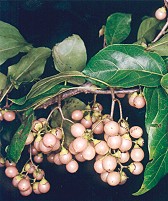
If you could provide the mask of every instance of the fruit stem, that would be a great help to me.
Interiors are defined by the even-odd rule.
[[[168,27],[168,17],[167,20],[165,24],[159,33],[153,41],[152,40],[153,43],[159,40],[161,36],[165,34],[165,32]],[[148,50],[151,48],[149,47],[146,49]],[[152,46],[151,47],[152,49]]]
[[[111,111],[110,116],[113,121],[114,108],[115,106],[115,100],[114,89],[112,88],[110,88],[112,100],[111,107]]]

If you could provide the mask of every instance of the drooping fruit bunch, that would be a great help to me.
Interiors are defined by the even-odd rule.
[[[64,122],[66,120],[71,123],[70,132],[73,137],[69,144],[65,144],[66,135],[62,126],[54,128],[50,126],[49,118],[40,118],[33,121],[30,133],[27,136],[25,144],[30,147],[28,149],[30,156],[29,160],[25,164],[20,172],[18,170],[15,163],[10,163],[9,161],[2,158],[0,160],[0,165],[5,167],[5,173],[7,177],[12,178],[12,184],[19,189],[20,193],[24,196],[28,196],[33,192],[39,194],[48,192],[50,188],[50,184],[45,178],[45,173],[39,166],[45,156],[49,162],[58,165],[65,165],[66,169],[69,173],[75,173],[79,167],[79,162],[89,161],[95,158],[94,167],[95,172],[99,174],[102,181],[107,182],[110,186],[114,186],[124,184],[127,180],[127,175],[130,172],[135,175],[139,175],[143,170],[143,166],[141,162],[144,157],[144,152],[142,148],[144,141],[142,137],[143,131],[141,127],[135,126],[130,127],[127,120],[122,117],[121,104],[120,106],[120,118],[117,122],[113,118],[113,114],[103,114],[103,106],[94,100],[93,104],[88,104],[83,110],[77,109],[71,113],[71,119],[62,118]],[[119,100],[115,98],[111,102],[114,107],[116,100],[120,104]],[[136,97],[143,98],[136,93]]]

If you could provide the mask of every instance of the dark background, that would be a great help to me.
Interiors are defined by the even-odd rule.
[[[136,41],[136,34],[143,16],[154,16],[155,10],[163,5],[163,1],[161,0],[150,1],[146,0],[140,1],[128,1],[120,0],[116,1],[112,0],[106,1],[60,1],[48,0],[50,1],[40,0],[4,1],[0,0],[0,20],[11,24],[17,27],[26,40],[31,43],[36,47],[45,46],[52,48],[56,43],[60,42],[65,38],[73,34],[77,34],[80,35],[84,42],[87,50],[88,59],[101,49],[103,44],[103,39],[98,37],[98,32],[102,25],[106,23],[106,18],[111,14],[115,12],[123,12],[132,14],[132,31],[125,43],[132,43]],[[137,191],[141,186],[143,179],[143,175],[137,176],[131,176],[125,185],[117,187],[111,187],[101,181],[98,174],[93,171],[93,162],[86,162],[81,164],[78,172],[74,174],[67,173],[64,166],[58,167],[56,165],[45,163],[39,166],[46,170],[46,177],[51,183],[51,191],[45,195],[37,195],[33,194],[28,197],[22,197],[17,190],[12,187],[11,180],[5,177],[3,168],[0,169],[0,200],[29,200],[33,201],[50,200],[48,201],[56,200],[61,201],[65,200],[72,201],[97,201],[101,200],[108,201],[166,201],[168,194],[168,182],[167,177],[163,178],[156,187],[147,193],[138,197],[132,196],[132,193]],[[139,110],[129,107],[126,99],[122,100],[124,115],[129,117],[129,120],[132,125],[136,124],[137,125],[144,126],[144,109]],[[103,104],[110,105],[110,99],[99,95],[98,100]],[[53,68],[50,67],[45,71],[45,75],[49,75],[53,73]],[[145,164],[147,160],[147,155],[143,163]],[[147,149],[147,143],[144,148]],[[106,112],[109,112],[106,107]],[[145,134],[144,138],[147,138]]]

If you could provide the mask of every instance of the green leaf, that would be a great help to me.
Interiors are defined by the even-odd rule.
[[[100,85],[100,82],[107,86],[118,87],[131,87],[139,85],[151,87],[155,87],[160,85],[160,81],[162,77],[167,71],[164,60],[157,54],[145,51],[142,46],[134,45],[125,45],[112,45],[105,48],[92,57],[85,69],[83,71],[84,74],[90,77],[90,80],[94,80],[96,84]]]
[[[119,13],[115,13],[111,15],[107,18],[106,24],[105,33],[106,44],[109,45],[111,44],[120,43],[125,40],[128,36],[131,30],[130,24],[131,22],[131,15],[129,14]]]
[[[71,120],[71,115],[73,111],[77,109],[81,110],[85,109],[86,105],[80,100],[74,97],[70,97],[72,98],[65,99],[64,104],[62,108],[62,110],[64,117]],[[63,124],[63,128],[65,136],[65,146],[68,147],[70,143],[74,138],[71,133],[70,130],[70,126],[71,128],[72,123],[68,121],[64,121]],[[62,118],[59,111],[57,110],[55,110],[52,116],[51,121],[51,126],[54,127],[60,127],[62,124]]]
[[[86,49],[83,41],[79,36],[74,34],[74,35],[71,36],[67,38],[60,43],[56,44],[53,48],[52,53],[56,70],[60,71],[58,72],[73,71],[82,71],[86,65],[87,58]]]
[[[161,39],[154,43],[151,43],[147,49],[149,51],[155,52],[159,54],[161,56],[168,56],[168,50],[167,52],[168,42],[168,34],[167,34],[165,35],[161,38]]]
[[[168,73],[164,75],[161,80],[161,84],[163,88],[164,88],[167,93],[168,93]]]
[[[19,99],[8,99],[14,103],[10,108],[12,110],[20,111],[29,109],[30,108],[34,108],[34,109],[39,106],[49,101],[56,96],[69,90],[73,88],[69,87],[71,86],[57,85],[47,91],[35,97],[31,98],[23,97]]]
[[[161,25],[163,25],[163,22],[153,17],[149,17],[151,18],[148,18],[142,21],[142,22],[140,26],[138,31],[137,40],[140,41],[144,39],[148,42],[151,42],[155,37],[158,30],[161,29]]]
[[[12,161],[16,163],[17,163],[21,156],[21,154],[24,148],[25,144],[25,142],[30,131],[31,131],[32,123],[32,122],[34,118],[34,114],[32,110],[32,108],[24,113],[23,121],[22,123],[14,135],[10,144],[8,147],[7,152],[7,158]]]
[[[0,65],[4,63],[7,59],[11,58],[18,54],[20,52],[25,52],[29,51],[32,47],[32,45],[26,42],[22,36],[17,29],[13,26],[7,23],[0,21]]]
[[[8,78],[9,76],[13,83],[13,84],[17,86],[21,84],[23,82],[30,82],[38,78],[43,73],[47,58],[50,56],[51,52],[51,51],[49,48],[41,47],[38,48],[33,48],[29,51],[27,55],[23,56],[17,64],[13,65],[8,68]]]
[[[148,145],[150,162],[148,162],[147,166],[146,166],[144,174],[144,180],[142,185],[139,191],[133,194],[136,195],[140,195],[145,193],[157,185],[161,178],[165,176],[168,172],[168,165],[167,167],[168,161],[168,96],[163,89],[164,88],[158,87],[160,88],[147,88],[144,90],[144,94],[147,102],[146,119],[146,127],[148,134]]]
[[[34,85],[33,86],[27,96],[27,99],[33,98],[40,95],[41,94],[42,94],[49,90],[56,85],[57,85],[64,82],[68,82],[69,80],[70,79],[76,77],[76,78],[79,77],[83,78],[87,77],[82,73],[77,71],[66,71],[68,72],[63,72],[56,75],[55,75],[48,77],[45,78],[39,81]]]
[[[0,72],[0,90],[3,90],[6,86],[7,80],[7,76]]]

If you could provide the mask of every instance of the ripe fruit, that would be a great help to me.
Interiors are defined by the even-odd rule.
[[[23,196],[29,196],[32,192],[33,190],[31,186],[30,187],[28,190],[24,191],[20,191],[20,194]]]
[[[155,13],[155,17],[159,20],[161,20],[165,19],[167,15],[166,8],[164,7],[160,7],[162,8],[158,8]]]
[[[83,117],[83,112],[80,110],[74,110],[71,115],[71,118],[76,121],[80,121]]]
[[[18,184],[18,189],[21,191],[26,191],[31,187],[30,180],[29,180],[25,178],[24,178],[20,180]]]
[[[26,145],[28,145],[32,143],[34,139],[34,136],[32,132],[30,132],[27,137],[25,144]]]
[[[5,111],[3,115],[4,120],[11,122],[12,121],[16,118],[16,115],[14,111]]]
[[[134,138],[140,138],[142,136],[143,132],[142,128],[138,126],[134,126],[130,128],[130,135]]]
[[[122,137],[122,142],[120,147],[119,148],[121,152],[125,152],[131,149],[132,145],[132,141],[130,137],[129,138],[129,134],[124,134]]]
[[[134,103],[133,102],[135,97],[138,95],[137,92],[135,92],[131,94],[128,96],[128,101],[130,105],[134,107]]]
[[[95,160],[94,166],[94,170],[98,173],[100,174],[106,172],[106,171],[103,167],[102,160],[97,160],[96,162]]]
[[[77,137],[73,142],[73,147],[76,152],[81,152],[85,149],[86,149],[88,141],[82,137]]]
[[[19,174],[19,173],[16,167],[14,166],[10,166],[5,169],[5,173],[7,177],[12,178]]]
[[[48,147],[49,148],[55,147],[53,146],[55,145],[57,140],[55,136],[56,135],[54,135],[50,133],[46,133],[43,137],[42,141],[43,141],[44,146]]]
[[[60,154],[59,159],[62,164],[68,164],[72,159],[72,154],[69,152],[68,152],[64,154],[60,152]]]
[[[95,156],[96,153],[94,147],[89,143],[87,147],[85,147],[87,148],[83,150],[82,153],[84,159],[88,160],[92,160]]]
[[[105,157],[102,161],[103,168],[108,172],[110,172],[114,170],[117,166],[117,162],[116,158],[110,155],[109,155]]]
[[[131,163],[128,167],[128,168],[132,174],[137,175],[141,174],[143,171],[143,166],[141,162],[135,162]]]
[[[108,135],[113,136],[118,134],[119,132],[119,124],[116,122],[114,121],[110,121],[106,123],[104,127],[104,132]]]
[[[115,136],[110,136],[107,140],[107,145],[112,149],[117,149],[121,146],[122,140],[121,136],[117,135]]]
[[[144,157],[144,151],[140,148],[133,148],[131,151],[130,155],[132,160],[138,162],[142,161]]]
[[[129,158],[130,160],[130,156],[129,152],[122,152],[119,158],[118,157],[118,161],[121,163],[125,163],[128,162]]]
[[[41,194],[42,193],[47,193],[50,189],[50,184],[44,177],[39,183],[38,188]]]
[[[101,155],[105,155],[109,150],[109,148],[106,142],[102,140],[103,141],[98,142],[95,146],[95,150],[97,154]]]
[[[66,164],[66,170],[71,173],[75,173],[78,169],[79,167],[78,163],[74,160],[71,160],[70,162]]]
[[[83,135],[85,131],[85,127],[80,123],[76,123],[72,125],[71,128],[71,134],[75,137],[79,137]]]
[[[92,129],[95,135],[96,134],[102,134],[103,133],[103,129],[104,127],[103,122],[97,121],[92,125]]]
[[[120,173],[115,171],[111,172],[110,172],[107,177],[107,183],[112,186],[115,186],[119,184],[121,179]]]
[[[145,106],[146,102],[142,94],[140,94],[134,98],[133,103],[134,107],[138,108],[139,109],[143,108]]]

